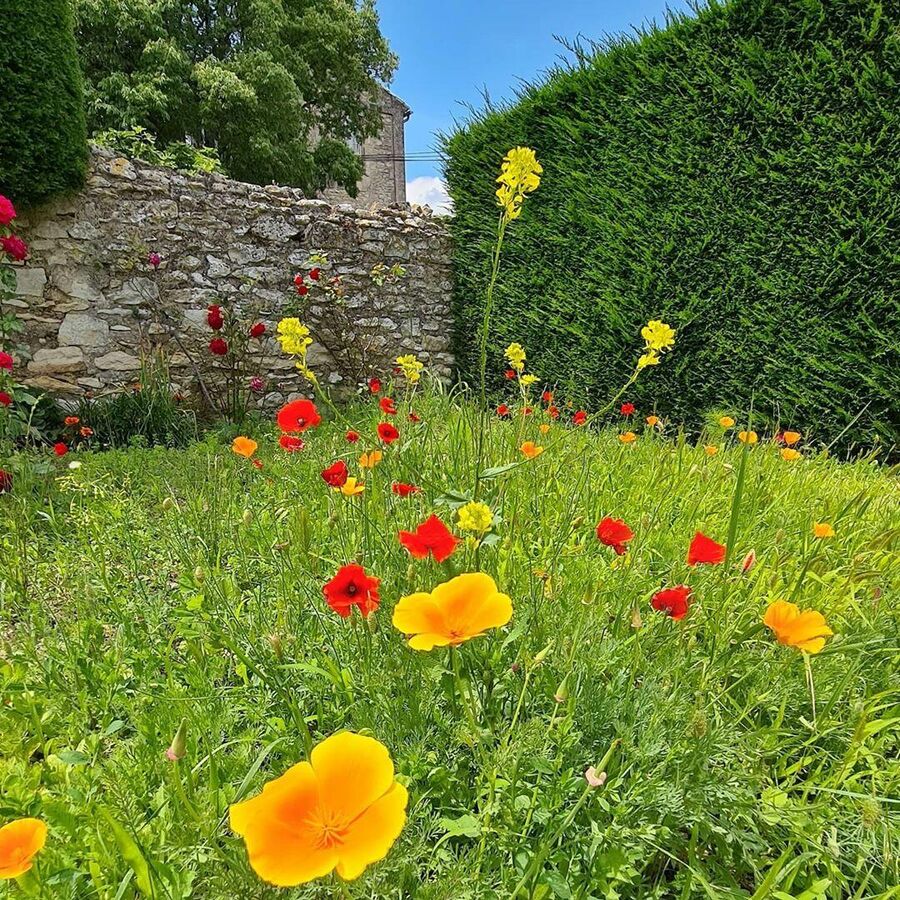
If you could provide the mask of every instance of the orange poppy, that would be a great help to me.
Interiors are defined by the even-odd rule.
[[[80,420],[79,416],[67,416],[64,420],[64,424],[69,427],[75,426],[79,424]]]
[[[19,877],[31,869],[34,856],[44,848],[48,828],[43,821],[33,818],[22,818],[13,821],[0,828],[0,879],[11,879]]]
[[[824,646],[826,638],[834,633],[828,627],[822,614],[814,610],[801,611],[797,605],[783,600],[772,602],[768,608],[763,619],[764,624],[774,632],[779,643],[790,646],[811,654],[818,654]]]
[[[735,423],[735,421],[732,417],[728,416],[722,416],[719,420],[719,424],[722,428],[727,429],[733,427]]]
[[[738,435],[739,442],[752,445],[758,443],[758,436],[756,432],[751,430],[752,431],[740,431]]]
[[[801,433],[794,431],[785,431],[782,436],[785,443],[790,446],[798,442],[802,437]]]
[[[637,435],[631,431],[627,431],[618,435],[618,440],[624,444],[631,444],[637,440]]]
[[[440,584],[431,593],[421,592],[401,598],[395,606],[392,620],[395,627],[404,634],[411,635],[408,646],[417,650],[430,650],[436,646],[457,646],[472,638],[483,635],[487,629],[505,626],[512,618],[512,604],[509,596],[499,592],[493,578],[483,573],[465,573]]]
[[[646,417],[646,422],[648,426],[653,427],[657,426],[660,421],[659,417],[655,415],[651,415]]]
[[[355,477],[349,476],[339,489],[344,496],[351,497],[364,493],[365,487],[364,482],[359,482]]]
[[[358,878],[367,866],[384,858],[404,827],[408,797],[406,788],[394,780],[394,767],[387,748],[376,739],[350,732],[340,732],[319,743],[311,752],[309,761],[299,762],[282,775],[266,784],[259,795],[230,807],[230,828],[244,839],[251,867],[265,882],[284,887],[302,884],[335,872],[345,881]]]
[[[373,450],[367,453],[363,453],[359,458],[359,465],[363,468],[373,468],[382,460],[383,456],[382,452],[379,450]]]
[[[252,439],[245,436],[237,436],[232,443],[232,451],[238,455],[249,459],[256,451],[258,447],[257,442]]]
[[[787,461],[795,461],[801,458],[802,454],[798,451],[790,447],[786,447],[780,450],[780,456]]]
[[[836,532],[832,526],[828,523],[822,523],[816,522],[813,526],[813,532],[815,537],[821,539],[834,537]]]
[[[717,454],[719,450],[718,446],[714,445],[705,445],[704,449],[707,456],[713,456]]]
[[[528,459],[534,459],[544,452],[544,448],[541,446],[537,446],[533,441],[525,441],[520,448],[521,453]]]

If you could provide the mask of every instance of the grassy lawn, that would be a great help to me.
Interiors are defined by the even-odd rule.
[[[305,450],[287,454],[269,422],[252,429],[261,469],[212,437],[183,451],[140,450],[71,454],[55,462],[53,477],[19,476],[15,491],[0,497],[2,565],[0,820],[40,816],[51,830],[33,871],[45,898],[168,898],[361,897],[474,898],[521,896],[573,898],[894,897],[900,877],[898,814],[900,503],[896,474],[868,461],[844,464],[818,454],[787,462],[769,439],[747,448],[716,428],[701,443],[721,447],[714,456],[679,439],[674,429],[636,428],[638,440],[547,421],[545,413],[491,420],[483,432],[487,475],[479,491],[496,518],[483,542],[457,526],[457,508],[473,493],[478,425],[475,407],[431,390],[414,402],[422,422],[410,423],[406,402],[392,419],[401,433],[374,469],[359,469],[358,456],[377,446],[378,403],[370,400],[304,434]],[[307,755],[308,747],[343,729],[372,735],[387,747],[409,796],[406,825],[384,860],[346,884],[331,875],[290,891],[267,886],[251,869],[244,841],[229,828],[228,805],[250,797]],[[512,621],[454,649],[413,650],[391,620],[398,599],[473,570],[490,574],[513,603]],[[778,642],[761,620],[769,604],[781,598],[821,612],[835,634],[811,657]],[[380,609],[342,619],[324,601],[322,586],[351,561],[379,579]],[[414,529],[435,511],[463,540],[446,562],[414,559],[398,540],[398,529]],[[687,548],[697,530],[731,547],[721,565],[686,566]],[[653,593],[682,583],[694,590],[689,613],[678,621],[650,607]],[[623,556],[599,541],[594,529],[605,515],[626,520],[635,535]],[[319,472],[340,458],[366,487],[350,498],[326,485]],[[187,721],[184,758],[172,762],[164,755],[183,719]],[[517,450],[524,439],[547,448],[530,461]],[[605,783],[592,788],[583,775],[591,765],[605,772]],[[422,487],[406,498],[391,491],[393,481]],[[834,537],[814,537],[816,522],[832,525]],[[350,426],[363,436],[355,445],[344,438]],[[741,563],[752,549],[757,560],[745,573]]]

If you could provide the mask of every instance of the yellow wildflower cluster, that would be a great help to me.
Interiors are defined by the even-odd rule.
[[[420,379],[424,366],[417,358],[414,354],[403,355],[396,358],[396,364],[401,370],[407,381],[411,384],[416,384]]]
[[[276,337],[283,351],[287,354],[298,358],[295,363],[296,367],[307,380],[314,385],[318,383],[316,376],[309,368],[306,362],[307,351],[312,342],[311,334],[308,328],[295,317],[289,317],[281,320],[278,324]]]
[[[660,354],[674,346],[675,340],[675,331],[667,324],[659,320],[650,320],[647,325],[642,328],[641,334],[645,342],[644,352],[639,359],[637,367],[639,371],[648,366],[660,364]]]
[[[461,530],[482,533],[486,533],[493,525],[493,513],[487,505],[480,502],[472,501],[458,509],[458,525]]]
[[[504,354],[512,369],[519,373],[523,372],[526,359],[526,354],[524,348],[518,343],[514,342],[507,347]]]
[[[521,208],[526,194],[530,193],[538,187],[543,170],[536,158],[534,150],[526,147],[517,147],[510,150],[504,158],[501,168],[501,173],[497,179],[499,186],[495,192],[506,219],[511,220],[518,218],[521,213]]]

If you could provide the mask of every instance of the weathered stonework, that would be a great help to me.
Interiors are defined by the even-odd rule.
[[[372,212],[306,199],[294,188],[243,184],[214,175],[188,176],[95,150],[86,187],[74,197],[32,213],[21,222],[31,250],[27,265],[17,269],[16,312],[26,325],[25,336],[31,355],[23,382],[37,388],[71,395],[96,394],[108,386],[133,383],[143,353],[155,345],[168,344],[171,375],[181,389],[189,390],[194,370],[181,345],[203,346],[211,335],[205,323],[206,306],[218,302],[247,316],[255,314],[267,324],[261,373],[267,386],[261,401],[273,405],[307,387],[273,340],[274,326],[296,301],[291,278],[312,251],[324,251],[346,288],[345,347],[336,347],[330,311],[314,303],[304,317],[313,334],[323,341],[310,347],[309,362],[323,380],[341,389],[355,389],[362,359],[370,372],[387,373],[396,355],[416,352],[430,370],[445,378],[451,372],[450,252],[445,227],[419,208],[387,208]],[[407,276],[378,285],[370,274],[375,265],[404,266]],[[150,250],[160,254],[163,263],[155,272],[147,261]],[[358,362],[349,367],[343,349]]]

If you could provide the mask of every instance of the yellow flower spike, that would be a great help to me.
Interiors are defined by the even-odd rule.
[[[800,452],[790,447],[781,449],[780,454],[781,458],[787,461],[794,461],[798,460],[803,456]]]
[[[526,358],[526,354],[524,348],[518,342],[513,342],[505,350],[504,355],[513,370],[521,374],[524,369]]]
[[[833,527],[828,523],[815,522],[813,526],[813,533],[815,538],[819,539],[830,538],[834,537],[836,533]]]
[[[539,185],[543,170],[532,149],[524,147],[517,147],[510,150],[504,158],[501,168],[501,173],[496,180],[499,186],[496,191],[497,200],[503,211],[503,216],[508,220],[513,220],[519,217],[526,194],[533,192]]]
[[[520,452],[529,460],[534,459],[542,454],[545,448],[537,445],[531,441],[525,441],[520,448]]]
[[[361,455],[358,460],[360,467],[372,469],[382,460],[383,456],[382,451],[375,449]]]
[[[735,425],[735,421],[732,417],[728,416],[722,416],[719,420],[719,426],[725,429],[730,429]]]
[[[363,493],[365,489],[364,483],[360,482],[354,477],[350,476],[340,488],[341,493],[345,496],[352,497]]]
[[[538,379],[537,375],[531,374],[523,374],[520,378],[520,383],[524,386],[528,387],[536,383]]]
[[[406,379],[411,384],[416,384],[420,379],[424,366],[413,353],[402,356],[398,356],[395,361]]]
[[[769,606],[763,618],[764,624],[774,632],[779,643],[796,648],[810,654],[820,653],[825,644],[825,639],[834,633],[827,625],[823,615],[816,610],[806,610],[801,612],[798,606],[787,601],[779,600]]]
[[[660,358],[657,352],[653,351],[648,351],[640,356],[637,366],[638,370],[642,370],[648,366],[660,364]]]
[[[491,529],[493,522],[493,513],[487,505],[480,502],[472,501],[459,508],[457,515],[457,522],[460,530],[484,533]]]
[[[305,356],[306,352],[312,342],[310,330],[296,318],[288,317],[278,321],[276,337],[284,353],[291,355]]]
[[[669,325],[659,320],[650,320],[647,325],[642,328],[641,334],[645,341],[647,351],[664,351],[674,346],[676,333]]]

